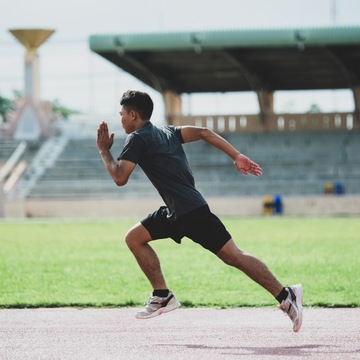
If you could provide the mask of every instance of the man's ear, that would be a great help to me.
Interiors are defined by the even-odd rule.
[[[131,119],[131,120],[135,120],[137,116],[137,115],[136,111],[132,110],[131,109],[129,114]]]

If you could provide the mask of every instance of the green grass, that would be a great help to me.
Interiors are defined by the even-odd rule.
[[[139,306],[152,290],[123,240],[126,231],[137,220],[101,221],[6,221],[0,222],[0,308],[10,307],[105,306]],[[360,268],[359,256],[360,252],[360,221],[356,218],[298,218],[271,217],[265,218],[222,219],[240,247],[263,260],[284,285],[301,282],[304,286],[304,301],[306,306],[359,306]],[[268,293],[237,270],[226,266],[215,256],[185,238],[181,246],[170,240],[161,240],[153,243],[162,263],[162,267],[168,283],[184,306],[205,306],[224,307],[247,306],[275,306],[274,299]]]

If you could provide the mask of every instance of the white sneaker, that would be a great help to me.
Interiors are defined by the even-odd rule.
[[[146,319],[158,316],[164,313],[166,313],[176,309],[180,307],[181,305],[172,292],[169,292],[168,296],[166,297],[151,296],[147,302],[144,309],[136,313],[136,319]]]
[[[283,312],[289,316],[293,323],[293,331],[298,332],[301,328],[303,317],[302,305],[303,299],[303,288],[301,284],[297,284],[299,285],[295,285],[285,288],[288,292],[288,297],[282,301],[279,307]]]

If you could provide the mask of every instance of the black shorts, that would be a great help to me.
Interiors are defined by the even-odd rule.
[[[175,221],[169,221],[168,217],[167,219],[168,211],[167,207],[163,206],[153,213],[148,215],[148,216],[140,222],[149,232],[153,240],[168,238],[171,238],[175,241],[180,244],[183,237],[187,237],[215,254],[231,239],[231,236],[219,218],[210,211],[210,210],[207,204],[187,214],[180,217]]]

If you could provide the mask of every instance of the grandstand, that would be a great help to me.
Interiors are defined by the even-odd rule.
[[[225,137],[241,151],[260,163],[263,169],[263,175],[257,179],[251,176],[240,176],[235,172],[231,163],[227,157],[205,143],[191,144],[185,145],[196,176],[199,189],[208,196],[256,196],[268,194],[297,195],[318,195],[323,193],[325,183],[343,183],[347,194],[360,194],[360,159],[355,149],[359,149],[360,139],[360,133],[340,132],[342,133],[275,133],[231,134]]]
[[[21,142],[21,140],[9,139],[3,138],[5,139],[1,139],[0,144],[0,168],[14,152]],[[41,148],[42,144],[41,140],[40,142],[36,141],[37,142],[29,142],[27,143],[27,147],[22,159],[27,162],[30,163],[37,151]]]
[[[140,197],[155,196],[156,194],[141,171],[137,167],[132,176],[132,181],[127,185],[126,189],[119,190],[107,173],[99,156],[94,138],[90,139],[82,139],[76,138],[68,141],[66,146],[55,162],[52,167],[48,169],[27,196],[29,198],[77,199],[82,198],[92,198],[135,197]]]
[[[360,160],[359,156],[360,132],[296,132],[294,133],[266,133],[224,134],[224,137],[237,147],[242,152],[247,154],[260,163],[263,169],[263,175],[257,179],[252,176],[243,176],[236,172],[230,158],[204,142],[185,144],[184,147],[193,170],[197,186],[206,196],[224,196],[228,197],[251,196],[262,196],[268,194],[297,195],[323,195],[325,183],[342,183],[347,194],[360,194]],[[99,156],[94,139],[83,138],[68,139],[65,146],[51,166],[46,170],[26,196],[33,199],[127,198],[140,198],[157,196],[156,192],[139,167],[136,168],[125,188],[118,188],[106,172]],[[123,140],[122,138],[114,147],[113,153],[115,158],[120,153]],[[24,180],[30,175],[25,173]],[[24,186],[24,181],[19,186]]]

